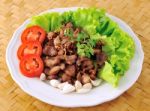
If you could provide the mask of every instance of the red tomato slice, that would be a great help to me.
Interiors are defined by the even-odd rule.
[[[38,41],[41,43],[43,42],[46,36],[46,32],[39,26],[32,26],[30,27],[25,29],[22,34],[21,37],[22,42],[25,43],[23,42],[33,41],[37,40]]]
[[[42,72],[44,67],[42,59],[37,55],[33,54],[28,55],[24,56],[22,60],[20,62],[20,70],[22,73],[24,75],[28,77],[39,77],[40,76]]]
[[[29,54],[36,54],[40,56],[42,52],[42,47],[40,43],[41,42],[35,41],[31,42],[23,43],[19,48],[17,54],[19,59],[20,59],[24,58],[22,57]]]

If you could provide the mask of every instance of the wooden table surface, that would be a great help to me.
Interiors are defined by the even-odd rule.
[[[150,111],[150,0],[0,0],[0,111]],[[5,59],[5,53],[7,45],[12,36],[12,35],[16,28],[22,24],[26,19],[30,17],[48,9],[54,8],[65,7],[72,7],[75,6],[80,6],[89,7],[93,6],[101,8],[105,8],[109,13],[116,16],[120,18],[130,25],[141,41],[144,50],[145,56],[142,73],[141,73],[140,77],[136,83],[127,91],[121,96],[114,100],[97,106],[84,108],[63,108],[50,105],[42,102],[30,96],[21,90],[17,84],[13,81],[8,70]]]

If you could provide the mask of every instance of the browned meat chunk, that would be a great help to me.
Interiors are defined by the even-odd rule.
[[[65,70],[65,74],[69,75],[70,76],[75,76],[75,74],[76,70],[74,65],[71,65],[67,66]]]
[[[61,43],[63,45],[69,41],[69,37],[63,37]]]
[[[63,74],[61,80],[62,78],[62,82],[65,82],[70,80],[71,78],[69,75],[65,74]]]
[[[54,40],[54,44],[55,46],[59,46],[61,43],[59,36],[57,36]]]
[[[51,75],[47,76],[48,81],[49,80],[54,79],[58,79],[58,76],[56,75]]]
[[[55,36],[56,38],[56,34],[53,32],[49,32],[47,36],[48,39],[50,40],[54,38]]]
[[[96,71],[97,70],[93,69],[89,71],[90,75],[90,78],[93,80],[97,79],[96,78]]]
[[[79,66],[81,65],[81,62],[79,58],[76,62],[76,65]]]
[[[93,62],[90,60],[86,60],[88,61],[84,61],[82,66],[85,67],[91,65],[93,65]]]
[[[57,54],[57,50],[52,46],[50,46],[46,45],[43,50],[43,54],[51,56],[56,56]]]
[[[71,64],[70,65],[75,63],[76,59],[77,59],[77,55],[69,55],[71,56],[66,56],[66,60],[65,58],[67,64]]]
[[[45,68],[44,71],[45,74],[48,75],[49,75],[50,68]]]
[[[93,69],[89,71],[90,74],[95,75],[96,75],[96,71],[97,70]]]
[[[96,79],[96,75],[91,74],[89,75],[92,80],[95,80]]]
[[[68,54],[70,54],[68,55],[76,53],[76,47],[74,43],[69,41],[70,42],[65,43],[65,45],[64,45],[66,49],[67,53]]]
[[[78,72],[76,78],[77,80],[81,82],[82,78],[81,74],[82,73]]]
[[[90,60],[89,58],[85,57],[78,57],[77,61],[76,62],[77,66],[79,66],[83,63],[82,62]]]
[[[86,61],[87,60],[91,60],[89,58],[85,57],[79,57],[80,62]]]
[[[58,55],[63,55],[64,54],[64,50],[62,49],[61,48],[58,52]]]
[[[58,72],[60,71],[60,66],[55,66],[51,68],[48,74],[50,75],[54,75],[59,73]]]
[[[53,39],[49,40],[46,42],[46,45],[50,46],[54,46],[53,41]]]
[[[89,70],[93,68],[94,66],[92,61],[90,60],[86,60],[88,61],[84,61],[82,65],[81,65],[83,69],[83,71]]]
[[[107,59],[107,57],[105,53],[101,53],[96,55],[96,60],[98,65],[101,66],[104,64]]]
[[[45,66],[50,67],[51,67],[60,63],[60,59],[57,57],[53,57],[55,58],[48,58],[44,59]]]
[[[63,63],[60,64],[60,69],[63,70],[65,69],[65,64]]]

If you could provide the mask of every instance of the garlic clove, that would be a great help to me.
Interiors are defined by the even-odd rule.
[[[77,93],[86,93],[90,91],[91,89],[82,88],[78,90],[77,89]]]
[[[46,80],[46,75],[43,73],[41,73],[40,78],[41,82],[42,81]]]
[[[95,86],[99,86],[101,84],[102,80],[101,79],[97,79],[95,80],[91,80],[92,85]]]
[[[87,83],[83,85],[83,88],[86,89],[92,89],[92,84],[91,83]]]
[[[82,88],[81,88],[76,91],[78,93],[85,93],[89,92],[92,88],[92,84],[91,83],[87,83],[85,84],[84,84]]]
[[[53,80],[49,80],[51,81],[49,82],[51,86],[56,87],[60,84],[60,81],[55,79],[51,79]]]
[[[83,88],[82,87],[82,86],[81,82],[77,80],[75,83],[75,86],[76,90]]]
[[[62,93],[65,93],[63,94],[72,92],[76,89],[75,88],[73,85],[69,84],[65,84],[63,88]]]
[[[69,83],[67,82],[63,82],[65,83],[60,83],[57,87],[62,90],[66,83],[67,84]]]

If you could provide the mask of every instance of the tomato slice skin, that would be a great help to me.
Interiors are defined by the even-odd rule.
[[[23,56],[30,54],[36,54],[40,56],[42,53],[42,47],[39,41],[31,41],[33,42],[28,42],[24,43],[18,48],[17,55],[20,60],[24,57]]]
[[[28,55],[24,56],[22,60],[21,59],[20,63],[19,67],[20,65],[20,70],[24,76],[31,77],[39,77],[43,71],[44,67],[42,59],[41,60],[40,56],[33,54]]]
[[[29,41],[33,41],[38,40],[41,44],[43,42],[46,36],[46,32],[39,26],[35,25],[36,26],[32,26],[30,27],[25,29],[22,34],[21,37],[22,42],[24,43]]]

